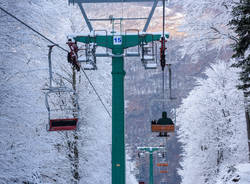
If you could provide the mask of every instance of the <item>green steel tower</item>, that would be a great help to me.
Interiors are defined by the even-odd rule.
[[[137,149],[141,151],[144,151],[149,153],[150,165],[149,173],[150,179],[150,183],[148,184],[154,184],[154,176],[153,172],[154,174],[153,169],[154,171],[153,162],[153,153],[156,151],[164,149],[164,147],[138,147]]]
[[[130,33],[129,34],[123,33],[115,33],[114,30],[110,33],[102,34],[96,34],[91,25],[89,20],[86,15],[81,3],[88,3],[117,2],[139,2],[141,1],[131,0],[126,1],[118,0],[110,0],[112,1],[104,0],[91,0],[93,1],[85,0],[69,0],[70,3],[77,3],[81,10],[91,33],[87,34],[75,34],[68,37],[74,40],[74,41],[81,42],[85,44],[94,44],[95,46],[99,46],[110,49],[112,52],[107,54],[106,56],[112,57],[112,184],[125,184],[125,178],[126,174],[125,169],[125,143],[124,120],[124,78],[125,74],[124,67],[124,57],[127,56],[124,50],[130,48],[130,47],[141,46],[151,42],[158,41],[161,39],[162,35],[158,34],[147,33],[145,32],[152,16],[155,8],[159,0],[143,0],[142,2],[148,1],[154,2],[152,9],[142,32]],[[165,37],[167,38],[170,36],[166,33]],[[154,151],[159,148],[153,148]]]

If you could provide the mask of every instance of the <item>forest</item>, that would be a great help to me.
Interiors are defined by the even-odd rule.
[[[120,128],[124,131],[125,149],[125,178],[127,184],[135,184],[142,181],[146,184],[151,184],[149,153],[139,159],[138,147],[165,147],[166,158],[161,158],[154,152],[154,184],[250,184],[250,93],[249,89],[250,83],[250,0],[166,0],[166,18],[163,14],[163,0],[159,0],[147,31],[152,39],[164,29],[169,36],[166,43],[166,69],[162,72],[161,64],[161,42],[157,41],[155,45],[157,69],[147,70],[140,57],[124,57],[124,108],[124,127]],[[110,57],[96,57],[96,70],[88,70],[86,65],[82,65],[80,72],[68,59],[70,51],[68,44],[70,38],[76,35],[91,37],[94,33],[89,31],[89,26],[83,17],[81,8],[71,0],[0,0],[0,84],[0,184],[119,184],[112,182],[112,154],[114,154],[112,136],[113,117],[118,110],[113,108],[114,84],[112,67],[115,64],[111,58],[114,53],[101,47],[96,50],[102,53],[108,51]],[[125,35],[130,35],[126,30],[138,30],[138,35],[147,34],[142,31],[145,22],[144,17],[148,17],[152,6],[156,0],[126,3],[126,0],[118,3],[111,2],[99,3],[83,3],[84,8],[93,25],[93,29],[108,35],[115,29]],[[150,122],[161,117],[161,112],[165,110],[175,125],[175,131],[166,139],[151,131]],[[50,119],[62,120],[64,118],[77,119],[77,131],[51,131]],[[157,166],[157,162],[168,162],[168,173],[162,174]],[[172,70],[172,84],[169,79],[170,65]],[[112,25],[113,17],[119,17],[117,23]],[[138,16],[138,20],[124,20]],[[132,53],[141,47],[132,47]],[[47,61],[51,55],[51,68]],[[109,21],[94,21],[98,18]],[[54,45],[49,56],[49,47]],[[77,57],[81,58],[81,48]],[[165,25],[161,24],[164,16]],[[51,81],[50,73],[53,77]]]

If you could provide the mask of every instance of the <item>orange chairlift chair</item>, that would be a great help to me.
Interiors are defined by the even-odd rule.
[[[151,121],[151,131],[153,132],[157,132],[161,133],[159,134],[160,138],[161,136],[163,137],[167,137],[168,135],[167,133],[173,132],[175,131],[175,127],[173,122],[172,119],[167,117],[167,112],[163,111],[165,112],[162,112],[162,117],[157,121],[155,120]]]

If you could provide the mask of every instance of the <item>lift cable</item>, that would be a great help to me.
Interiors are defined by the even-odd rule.
[[[163,94],[162,93],[163,99],[163,112],[165,109],[165,84],[164,77],[165,79],[164,73],[164,69],[166,64],[165,57],[165,0],[161,1],[163,2],[163,20],[162,24],[163,28],[161,44],[161,59],[162,75],[162,92]]]
[[[164,77],[165,79],[164,73],[164,69],[162,72],[162,92],[163,98],[163,102],[162,107],[163,105],[162,109],[164,112],[165,108],[165,93],[164,95],[165,91],[165,86],[164,82],[165,84]]]
[[[68,50],[67,50],[59,45],[60,44],[57,44],[42,34],[27,24],[12,14],[10,13],[0,6],[0,10],[1,10],[19,22],[24,25],[31,30],[36,33],[40,36],[54,45],[59,48],[68,53]],[[81,66],[82,71],[84,74],[86,78],[90,84],[98,98],[102,104],[109,116],[111,119],[111,115],[104,103],[94,86],[93,84],[82,67]]]
[[[43,38],[51,43],[56,46],[67,52],[68,52],[67,50],[54,42],[39,32],[35,30],[35,29],[28,25],[26,23],[19,19],[15,16],[7,11],[1,7],[0,8],[1,10],[10,16],[15,19],[19,22],[24,25],[30,29],[34,32],[38,34],[39,36],[43,37]]]
[[[81,65],[81,69],[85,76],[88,81],[92,87],[95,93],[102,104],[108,114],[111,119],[112,117],[106,106],[98,93],[93,84],[87,75],[85,71],[82,67]]]

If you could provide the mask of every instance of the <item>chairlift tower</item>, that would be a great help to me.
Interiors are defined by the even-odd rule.
[[[153,153],[156,151],[162,150],[165,148],[163,147],[138,147],[136,148],[140,151],[148,152],[149,154],[150,163],[150,167],[149,172],[150,180],[149,184],[154,184],[154,180],[153,167],[154,169],[153,164]]]
[[[89,29],[90,33],[84,34],[78,34],[70,35],[69,38],[77,42],[81,42],[85,44],[93,44],[97,46],[103,47],[112,51],[111,53],[99,54],[99,56],[106,57],[112,57],[112,184],[125,184],[125,178],[126,174],[125,169],[125,145],[124,122],[124,78],[125,74],[124,67],[124,57],[129,57],[129,54],[125,53],[124,50],[133,47],[138,46],[142,46],[148,43],[158,41],[162,38],[162,34],[146,33],[148,26],[158,2],[158,0],[69,0],[69,4],[78,4],[81,11]],[[101,31],[93,30],[90,19],[89,20],[87,16],[81,3],[117,3],[121,3],[134,2],[153,2],[152,8],[142,32],[136,31],[132,33],[115,32],[113,29],[111,33]],[[154,148],[151,150],[146,148],[150,153],[159,149],[160,148]],[[166,34],[165,37],[168,38],[170,34]],[[116,19],[112,17],[112,21]],[[95,55],[98,57],[98,54]]]

